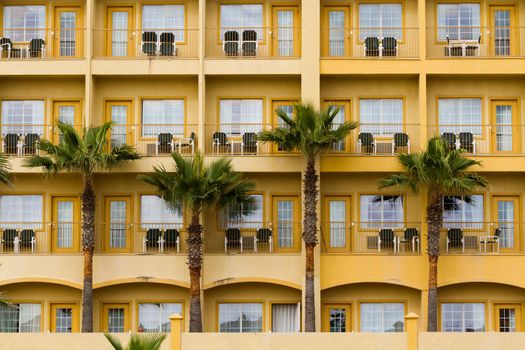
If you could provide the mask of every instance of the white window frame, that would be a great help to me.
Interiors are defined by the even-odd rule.
[[[221,316],[223,311],[220,309],[225,306],[232,306],[234,305],[239,307],[239,333],[247,333],[262,332],[264,327],[264,313],[263,309],[264,305],[262,302],[220,302],[218,305],[218,333],[232,333],[227,331],[221,330]],[[243,319],[242,315],[246,312],[243,308],[245,307],[256,306],[260,306],[260,314],[260,318],[261,322],[260,329],[254,331],[253,329],[244,330],[243,325]],[[237,310],[232,311],[226,311],[231,314],[235,314]],[[234,333],[238,332],[233,332]]]
[[[359,38],[362,42],[367,37],[376,37],[380,40],[385,37],[393,37],[400,41],[403,37],[403,3],[359,3]],[[369,21],[377,21],[377,25],[372,25],[362,22]],[[387,24],[387,22],[393,22],[398,19],[399,23],[393,24]],[[394,18],[393,13],[399,13],[399,18]],[[394,6],[396,7],[396,11],[394,11]],[[387,15],[391,13],[391,17]]]
[[[231,205],[224,209],[223,214],[224,227],[227,228],[258,229],[264,227],[264,195],[259,193],[251,194],[250,197],[255,197],[256,199],[254,203],[248,204],[248,206],[254,205],[258,208],[254,210],[249,214],[244,216],[244,210],[245,204],[241,204]],[[233,218],[235,217],[239,218],[236,220]]]
[[[0,224],[2,229],[30,229],[37,230],[42,229],[43,213],[44,208],[43,197],[41,194],[29,194],[25,195],[9,194],[2,194],[0,197]]]
[[[45,5],[5,5],[3,8],[3,37],[9,38],[14,42],[28,42],[32,39],[45,39],[47,10]],[[22,26],[12,24],[17,20],[10,17],[17,11],[23,11]],[[32,26],[27,25],[31,21],[27,18],[33,14],[37,16],[33,17],[36,25]]]
[[[264,5],[261,3],[241,3],[237,4],[231,3],[220,4],[220,40],[224,41],[224,33],[228,31],[237,31],[239,34],[239,39],[242,40],[242,32],[245,30],[255,30],[257,33],[257,41],[262,42],[264,39]],[[257,8],[260,13],[260,18],[250,17],[250,11],[253,11]],[[230,8],[233,14],[227,13],[226,8]],[[255,23],[250,21],[256,19]]]
[[[175,34],[175,42],[181,43],[185,41],[186,9],[184,4],[144,4],[142,7],[142,32],[146,32],[151,31],[155,32],[160,40],[161,33],[168,32]],[[145,18],[151,14],[152,18],[151,19]],[[171,22],[175,25],[166,24]]]
[[[170,315],[162,315],[166,312],[162,309],[167,305],[176,305],[180,310],[179,314],[183,315],[183,304],[180,302],[138,302],[138,316],[137,314],[138,321],[138,326],[141,327],[141,306],[148,305],[159,305],[158,316],[157,314],[158,319],[154,321],[159,323],[157,329],[151,332],[170,332],[170,328],[171,326],[169,318],[173,313],[170,313]],[[163,323],[167,324],[166,329],[162,327]],[[142,332],[147,332],[144,328]],[[164,321],[163,316],[167,317]],[[150,320],[145,320],[148,321]]]
[[[240,136],[245,133],[249,132],[260,133],[262,130],[262,125],[264,121],[264,100],[260,98],[234,99],[226,98],[221,98],[219,102],[219,109],[220,131],[225,133],[229,136]]]
[[[0,318],[4,317],[8,314],[12,313],[17,316],[18,320],[18,326],[17,333],[38,333],[42,331],[41,327],[42,323],[42,304],[35,302],[22,302],[24,303],[15,302],[10,305],[6,305],[0,306]],[[38,318],[35,322],[27,324],[23,324],[23,319],[25,316],[29,320],[38,317]],[[21,309],[25,308],[22,306],[28,306],[30,313],[26,313]],[[35,312],[34,314],[31,312]]]
[[[454,197],[460,199],[455,203],[460,207],[456,210],[450,211],[443,211],[443,223],[445,228],[460,228],[464,229],[475,228],[484,228],[484,214],[485,199],[483,194],[472,194],[470,196],[474,202],[481,203],[481,208],[477,208],[475,204],[468,204],[464,201],[465,195],[457,196],[446,196],[442,197],[442,205],[444,209],[445,198]],[[477,216],[482,220],[471,220]],[[481,209],[481,213],[474,210]]]
[[[394,195],[361,194],[359,199],[360,209],[360,224],[361,228],[370,229],[382,229],[386,228],[399,229],[404,227],[405,215],[404,208],[405,210],[404,195],[396,195],[395,204],[391,204],[392,202],[384,197],[390,197]],[[399,217],[399,220],[393,221],[385,221],[385,206],[388,205],[397,207],[399,202],[402,208],[401,212],[392,211],[395,215]],[[373,204],[375,204],[380,206],[379,210],[370,212],[367,207]],[[374,213],[379,213],[380,217],[380,220],[375,220],[371,221],[369,217],[374,215]],[[373,202],[375,198],[381,198],[380,202],[374,203]],[[366,198],[370,199],[370,201],[364,202],[362,201]],[[367,216],[364,216],[365,212]]]
[[[475,315],[476,311],[481,311],[476,309],[474,312],[465,311],[465,305],[474,305],[478,307],[482,306],[482,310],[483,330],[472,330],[472,332],[485,332],[487,327],[486,320],[486,304],[483,302],[444,302],[440,304],[441,326],[441,332],[466,332],[465,328],[466,314],[467,312]],[[456,320],[452,319],[449,321],[453,323],[457,322],[461,322],[461,326],[462,330],[455,330],[453,326],[452,329],[444,326],[446,321],[446,317],[450,312],[451,316],[459,313],[461,312],[461,320]],[[443,310],[445,305],[455,307],[461,307],[462,310],[447,311]],[[477,319],[473,318],[470,321],[474,322]]]
[[[463,132],[470,132],[475,136],[482,136],[483,112],[483,101],[481,97],[464,97],[466,98],[461,97],[457,98],[438,98],[438,122],[440,133],[449,132],[456,134]],[[479,115],[475,113],[479,111]]]
[[[481,3],[477,2],[465,3],[437,3],[436,8],[437,27],[437,39],[440,41],[447,41],[447,34],[451,40],[478,40],[480,35],[481,17]],[[449,10],[452,14],[456,13],[457,19],[457,25],[452,25],[446,24],[453,20],[453,17],[449,16]],[[461,22],[465,20],[471,22],[471,25],[462,27]],[[462,18],[460,14],[471,13],[471,17]],[[469,7],[470,7],[469,12],[464,10]],[[444,9],[448,7],[448,11]],[[445,14],[445,18],[441,16]]]
[[[184,137],[185,122],[186,118],[185,113],[185,99],[181,98],[168,98],[166,99],[143,99],[141,106],[141,136],[144,137],[156,138],[161,133],[170,133],[176,137]]]
[[[45,108],[45,100],[11,100],[7,99],[1,101],[1,113],[2,135],[11,134],[16,134],[23,135],[33,133],[43,136],[44,134]]]
[[[392,137],[396,133],[403,132],[404,118],[404,100],[401,98],[363,98],[359,100],[360,114],[360,133],[369,132],[378,136]]]
[[[360,332],[403,332],[405,327],[405,303],[401,302],[362,302],[358,305],[360,305],[359,315],[360,319]],[[403,329],[399,330],[389,330],[385,329],[385,323],[386,319],[385,314],[388,312],[400,312],[399,318],[403,324]],[[366,312],[365,313],[362,306],[369,305],[381,306],[381,310],[370,310],[373,311],[379,311],[380,313],[379,317],[372,317],[370,322],[375,321],[378,323],[373,325],[371,323],[370,326],[365,318]],[[390,306],[391,307],[402,307],[402,311],[396,310],[386,310],[384,309]]]
[[[140,202],[141,208],[140,215],[141,229],[148,229],[154,228],[165,229],[179,229],[183,227],[183,214],[182,205],[179,205],[177,209],[171,209],[162,198],[156,195],[142,194],[140,197]],[[156,219],[149,219],[147,215],[153,215]]]

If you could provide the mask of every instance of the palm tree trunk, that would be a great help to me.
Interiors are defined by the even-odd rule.
[[[190,272],[190,332],[202,332],[201,298],[201,283],[202,253],[202,227],[200,224],[199,214],[193,213],[191,222],[188,229],[188,236],[187,240],[188,246],[188,264]]]
[[[82,293],[82,332],[89,333],[93,332],[93,256],[95,237],[94,219],[95,207],[95,195],[93,188],[92,178],[86,175],[83,179],[83,191],[81,195],[82,209],[82,248],[84,264],[83,290]]]
[[[303,238],[306,250],[305,255],[306,259],[305,274],[305,332],[315,332],[315,293],[314,274],[315,268],[314,257],[315,247],[317,243],[317,204],[318,190],[317,188],[318,176],[315,169],[315,159],[308,159],[303,181],[304,203],[304,221]]]
[[[440,193],[429,193],[429,204],[427,209],[428,231],[428,247],[429,267],[428,302],[428,320],[427,331],[432,332],[437,332],[438,314],[437,288],[438,266],[438,260],[440,253],[440,241],[439,237],[443,219],[442,218],[443,212]]]

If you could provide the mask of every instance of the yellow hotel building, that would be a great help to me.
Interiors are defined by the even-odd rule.
[[[189,276],[186,263],[185,225],[187,213],[170,212],[148,186],[135,178],[158,164],[172,166],[171,151],[190,155],[200,149],[209,160],[226,155],[232,157],[235,168],[258,182],[255,197],[261,208],[247,215],[239,207],[204,213],[203,308],[205,332],[277,332],[302,330],[304,263],[301,235],[301,174],[305,166],[302,157],[256,141],[255,133],[278,124],[274,109],[289,111],[295,101],[310,101],[320,107],[341,106],[337,120],[356,120],[361,124],[348,138],[320,157],[320,231],[316,262],[316,292],[317,328],[322,331],[345,332],[403,331],[405,313],[419,313],[419,330],[426,329],[428,265],[426,253],[425,194],[377,190],[377,180],[400,169],[395,154],[418,151],[432,135],[442,135],[452,147],[462,147],[484,164],[478,171],[489,179],[490,187],[473,195],[474,205],[467,205],[462,197],[444,197],[445,213],[439,267],[439,328],[443,331],[524,331],[525,279],[520,269],[524,262],[525,122],[525,82],[525,4],[520,0],[140,0],[0,0],[0,123],[2,151],[9,154],[17,179],[13,187],[0,187],[0,288],[19,309],[0,308],[0,332],[79,332],[83,258],[80,251],[80,178],[70,173],[46,179],[37,169],[22,168],[23,157],[36,153],[35,144],[40,138],[59,140],[56,119],[79,127],[113,121],[112,144],[133,144],[144,158],[109,173],[97,173],[94,179],[97,199],[94,269],[94,331],[167,331],[171,313],[182,313],[188,330],[189,310]]]

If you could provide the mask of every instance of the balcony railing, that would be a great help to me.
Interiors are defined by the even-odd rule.
[[[0,29],[0,59],[15,60],[27,59],[28,60],[51,59],[57,59],[78,58],[83,57],[84,29],[66,28],[68,29],[47,29],[21,28],[5,29]]]
[[[136,29],[132,30],[118,29],[93,29],[93,40],[94,44],[93,53],[93,58],[105,58],[128,59],[132,58],[159,59],[198,58],[199,42],[199,33],[198,29],[151,29],[145,30]]]
[[[338,222],[333,221],[329,222],[323,222],[321,226],[321,248],[324,253],[343,253],[376,254],[386,255],[393,254],[419,254],[421,251],[421,226],[419,222],[348,222],[344,221]]]
[[[461,148],[474,155],[514,155],[523,154],[525,149],[525,126],[521,125],[506,124],[492,125],[469,125],[433,125],[428,127],[429,131],[429,136],[441,136],[452,150]]]
[[[299,27],[224,27],[220,28],[205,28],[206,44],[206,49],[205,56],[208,58],[224,58],[237,59],[244,58],[248,59],[252,58],[277,58],[281,59],[292,58],[299,58],[301,54],[301,31]]]
[[[524,252],[522,230],[524,226],[522,222],[506,221],[501,221],[497,222],[445,222],[443,231],[440,237],[440,249],[443,254],[520,254]]]
[[[220,223],[209,223],[205,225],[204,244],[204,249],[205,253],[219,254],[271,254],[296,252],[300,251],[301,243],[301,223],[292,221],[283,221],[279,223],[265,222]]]
[[[321,57],[330,59],[345,58],[372,59],[378,59],[415,58],[419,57],[418,32],[418,28],[389,28],[384,27],[380,28],[321,28]]]
[[[460,26],[450,26],[448,27],[435,27],[427,28],[426,41],[427,39],[427,57],[432,58],[465,58],[488,57],[498,58],[519,57],[525,56],[525,27],[482,27]]]

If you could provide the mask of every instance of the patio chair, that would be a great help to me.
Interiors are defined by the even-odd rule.
[[[479,47],[481,43],[481,33],[478,37],[478,38],[477,42],[473,41],[469,41],[469,42],[465,47],[465,56],[479,56]],[[510,47],[510,45],[506,45],[506,47]],[[508,39],[503,39],[506,40],[510,40]]]
[[[145,236],[143,240],[143,252],[145,253],[152,249],[157,249],[157,251],[161,251],[162,240],[161,233],[160,229],[154,228],[150,229],[148,229]]]
[[[223,151],[230,151],[232,150],[232,146],[229,142],[226,133],[222,132],[214,132],[212,136],[213,146],[214,153],[220,153],[220,149],[223,148]]]
[[[175,250],[178,254],[180,251],[180,233],[178,229],[166,229],[164,232],[164,250],[166,250],[170,251]]]
[[[381,252],[381,249],[389,249],[387,250],[393,249],[394,252],[396,252],[396,240],[393,229],[380,229],[378,235],[378,252]]]
[[[368,132],[363,132],[365,133],[359,133],[358,138],[358,152],[361,153],[375,153],[375,142],[373,134]]]
[[[31,229],[23,229],[20,233],[19,240],[20,238],[20,250],[25,250],[30,247],[31,253],[35,253],[36,244],[35,231]]]
[[[445,56],[456,57],[464,56],[463,55],[463,48],[461,42],[458,40],[451,40],[447,34],[446,38],[447,42],[447,46],[445,48]]]
[[[25,135],[24,140],[22,151],[23,154],[37,154],[38,152],[38,145],[40,136],[36,133],[30,133]]]
[[[381,56],[385,57],[386,56],[397,56],[398,54],[398,42],[396,38],[394,37],[384,37],[382,40]]]
[[[17,239],[18,235],[18,233],[16,229],[5,229],[2,234],[1,247],[1,252],[14,252],[15,248],[15,239]]]
[[[31,39],[29,43],[28,49],[28,53],[30,58],[37,58],[40,56],[41,58],[45,58],[45,52],[46,48],[44,39],[38,38],[36,39]]]
[[[170,133],[159,133],[157,142],[156,147],[156,154],[168,154],[173,152],[174,151],[173,142],[173,135]]]
[[[393,153],[397,153],[400,149],[406,149],[406,153],[410,153],[410,141],[408,135],[405,133],[395,133],[393,139],[392,151]]]
[[[243,248],[243,238],[241,234],[241,232],[239,228],[228,228],[225,232],[225,242],[224,240],[225,248],[225,253],[228,253],[229,250],[236,250],[238,249],[242,254]]]
[[[444,132],[441,137],[443,140],[448,150],[452,150],[457,148],[457,141],[456,134],[454,133],[448,132]]]
[[[465,247],[463,233],[462,229],[458,228],[449,228],[447,234],[447,241],[446,252],[448,253],[451,248],[455,248],[457,249],[461,248],[461,251],[464,252]]]
[[[0,58],[3,58],[3,54],[4,50],[6,52],[6,56],[7,58],[11,58],[11,51],[13,46],[12,42],[10,38],[2,38],[4,37],[0,38]]]
[[[239,33],[236,31],[227,31],[224,34],[223,47],[223,51],[224,51],[226,56],[238,56],[239,54]]]
[[[364,48],[365,56],[368,57],[374,57],[379,56],[379,39],[376,37],[366,37],[364,41]]]
[[[164,33],[160,33],[160,47],[159,51],[161,56],[175,56],[176,54],[176,50],[175,37],[174,33],[168,32]]]
[[[195,132],[191,132],[190,137],[188,138],[180,138],[177,142],[179,150],[179,153],[183,153],[182,151],[183,147],[185,149],[190,149],[192,155],[194,153],[195,149],[196,140],[196,136]]]
[[[459,148],[463,149],[468,152],[471,153],[476,153],[476,146],[473,134],[470,132],[460,132],[458,137],[459,141]]]
[[[9,133],[4,136],[3,143],[3,152],[7,154],[15,155],[21,153],[21,147],[22,147],[19,135],[13,133]]]
[[[259,244],[263,245],[267,245],[270,253],[274,252],[273,251],[273,243],[272,230],[268,228],[261,228],[257,230],[254,243],[254,251],[257,252],[259,248],[258,246]]]
[[[242,48],[243,56],[256,56],[258,46],[257,37],[257,32],[254,30],[245,30],[242,34]]]
[[[411,245],[412,252],[419,252],[420,250],[420,243],[419,232],[417,228],[406,228],[405,227],[403,237],[398,238],[398,251],[400,248],[402,244],[404,246],[403,247],[407,244]]]
[[[155,56],[157,53],[157,33],[152,31],[147,31],[142,33],[142,52],[149,56]]]
[[[498,246],[496,252],[499,253],[500,244],[499,241],[502,233],[501,228],[495,228],[494,233],[491,237],[490,235],[480,237],[480,246],[479,248],[481,254],[482,250],[482,245],[483,247],[483,251],[487,253],[487,245],[491,245],[492,247],[492,252],[494,252],[494,246]]]
[[[257,154],[258,152],[258,147],[257,134],[253,132],[246,132],[248,133],[244,133],[242,137],[241,154],[244,154],[245,152],[249,153],[253,153]]]

